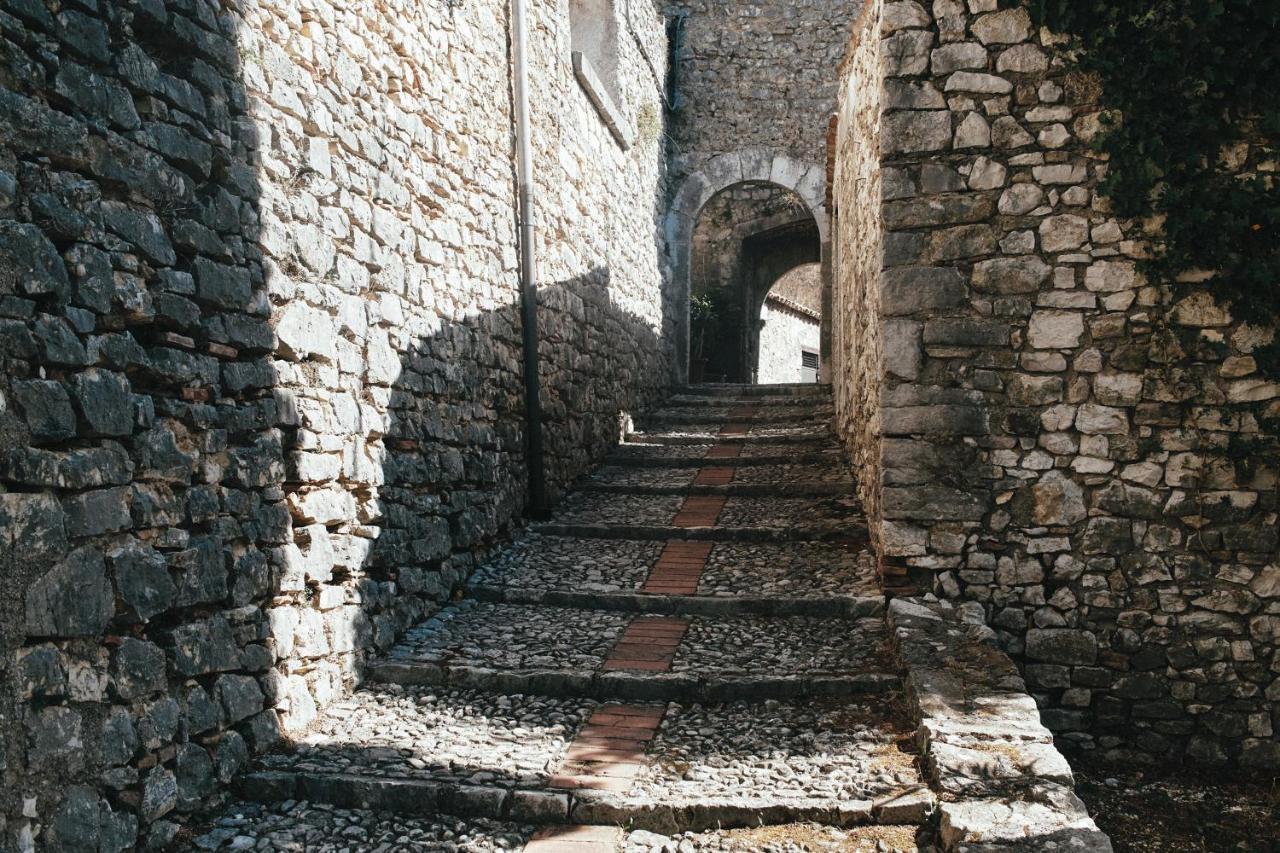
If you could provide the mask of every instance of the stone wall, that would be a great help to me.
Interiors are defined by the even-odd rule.
[[[680,176],[702,168],[719,153],[755,148],[782,153],[804,163],[823,163],[828,118],[836,106],[837,83],[833,73],[848,43],[851,5],[847,0],[764,0],[726,3],[709,0],[687,0],[665,4],[667,15],[686,14],[683,51],[679,54],[679,108],[672,123],[673,174]]]
[[[838,393],[841,421],[869,493],[885,566],[947,597],[981,602],[1005,646],[1024,661],[1027,680],[1052,728],[1081,747],[1273,768],[1280,766],[1276,700],[1280,698],[1280,567],[1277,563],[1277,432],[1280,386],[1258,375],[1250,353],[1275,331],[1245,326],[1214,302],[1207,274],[1174,282],[1145,282],[1137,266],[1159,234],[1153,222],[1117,220],[1096,190],[1108,164],[1091,146],[1102,125],[1100,87],[1072,65],[1064,38],[1034,29],[1024,9],[998,10],[996,0],[877,3],[849,52],[836,146],[837,299],[845,326]],[[1245,176],[1276,170],[1264,147],[1247,145],[1223,153]],[[885,231],[879,268],[861,238],[877,209]],[[876,202],[863,152],[875,151],[878,120],[881,190]],[[871,95],[878,49],[883,105]]]
[[[522,511],[526,486],[506,2],[359,0],[352,3],[150,0],[113,3],[21,1],[0,11],[0,656],[0,848],[122,850],[172,837],[174,816],[208,802],[246,761],[354,683],[362,661],[447,597],[481,553]],[[670,369],[670,319],[656,239],[665,184],[661,138],[662,23],[655,14],[619,13],[616,115],[628,148],[619,144],[575,79],[569,56],[568,0],[533,4],[532,94],[538,179],[541,345],[548,466],[553,492],[576,477],[615,440],[621,413],[647,404]]]

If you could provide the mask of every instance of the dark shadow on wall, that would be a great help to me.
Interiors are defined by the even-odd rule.
[[[267,227],[260,178],[268,151],[277,170],[297,128],[281,125],[263,139],[249,113],[235,13],[192,0],[134,0],[51,9],[27,0],[0,13],[0,478],[0,848],[121,850],[174,838],[178,817],[209,803],[250,760],[281,738],[278,710],[294,723],[353,683],[362,660],[451,595],[478,557],[509,529],[524,505],[525,481],[519,314],[513,279],[510,304],[413,335],[412,325],[383,314],[364,338],[334,322],[331,337],[301,355],[276,335],[286,308],[316,294],[292,281],[333,283],[310,229],[292,224],[287,262],[264,260],[263,249],[281,236]],[[554,495],[599,458],[617,438],[620,412],[645,406],[669,372],[661,334],[610,300],[608,268],[540,289],[542,375],[549,473]],[[287,183],[300,189],[313,177],[300,159]],[[368,294],[346,294],[363,309]]]

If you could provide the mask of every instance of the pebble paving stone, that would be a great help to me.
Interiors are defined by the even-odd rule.
[[[663,548],[663,543],[654,541],[582,539],[529,533],[501,551],[472,577],[472,585],[496,585],[539,590],[563,589],[592,592],[634,591],[641,588]]]
[[[768,389],[712,386],[687,390],[664,413],[674,422],[625,444],[582,490],[564,499],[544,533],[535,527],[491,555],[469,582],[472,593],[411,630],[368,671],[375,683],[332,705],[288,747],[262,757],[240,787],[245,797],[278,800],[270,806],[235,803],[194,838],[196,850],[522,850],[528,853],[872,853],[911,852],[935,808],[944,849],[965,850],[985,833],[1008,840],[1044,824],[1092,841],[1097,833],[1069,793],[1070,776],[1011,661],[987,642],[980,614],[899,598],[886,611],[860,505],[828,424],[829,391],[808,386]],[[778,486],[778,494],[696,494],[691,485]],[[431,816],[436,811],[538,822],[539,826]],[[413,818],[334,806],[392,806]],[[749,435],[725,436],[725,424],[745,424]]]
[[[849,621],[822,618],[737,616],[733,617],[693,617],[673,663],[672,671],[739,675],[756,674],[810,676],[873,672],[891,672],[895,668],[887,648],[887,633],[882,619],[872,618]]]
[[[296,851],[300,853],[410,853],[496,853],[521,850],[534,832],[534,827],[481,819],[465,820],[450,816],[411,818],[388,812],[336,808],[326,804],[301,801],[287,801],[269,804],[239,802],[230,804],[194,837],[187,851]]]
[[[604,611],[468,601],[463,601],[448,608],[429,621],[409,631],[388,655],[392,660],[527,670],[549,669],[594,670],[600,666],[630,620],[628,615]]]
[[[854,497],[793,497],[789,498],[730,496],[719,518],[719,525],[725,527],[757,527],[784,528],[846,524],[852,527],[862,528],[866,523],[860,506]]]
[[[718,542],[713,545],[698,587],[699,594],[725,597],[746,594],[772,596],[836,594],[874,596],[880,594],[875,574],[875,556],[869,551],[837,543],[818,542],[770,543],[748,543]]]
[[[738,702],[725,705],[670,705],[650,750],[655,758],[628,793],[692,802],[725,801],[762,808],[779,802],[797,805],[833,805],[843,801],[879,800],[922,787],[910,753],[904,751],[913,731],[902,721],[896,720],[887,700],[877,696],[859,700],[797,704],[770,700],[762,703]]]
[[[886,826],[860,827],[846,830],[818,824],[810,823],[679,834],[671,837],[641,830],[628,834],[622,853],[916,853],[919,849],[916,843],[917,828],[913,826]]]
[[[555,524],[596,524],[623,523],[637,525],[668,525],[684,503],[684,495],[611,494],[583,492],[565,499],[556,510],[551,521]]]
[[[260,763],[262,769],[306,773],[370,775],[387,778],[446,781],[462,784],[522,788],[545,786],[576,731],[598,704],[590,700],[428,689],[374,684],[330,706],[303,736],[295,739],[293,750],[267,754]]]

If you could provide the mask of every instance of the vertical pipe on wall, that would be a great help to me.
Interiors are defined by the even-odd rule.
[[[539,378],[537,286],[534,245],[534,191],[532,175],[532,150],[530,136],[528,84],[528,36],[526,0],[512,0],[512,42],[514,73],[514,109],[516,146],[522,316],[523,372],[528,437],[526,446],[529,489],[528,513],[536,517],[545,515],[547,510]]]

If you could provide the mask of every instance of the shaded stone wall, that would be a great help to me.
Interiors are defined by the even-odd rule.
[[[0,11],[0,679],[0,848],[120,850],[173,836],[172,816],[208,802],[247,760],[353,684],[362,660],[443,600],[524,506],[525,468],[506,3],[380,0],[347,4],[184,0],[54,4],[25,0]],[[541,354],[552,492],[576,477],[616,439],[620,414],[646,404],[670,369],[670,316],[657,240],[664,186],[661,139],[662,24],[655,14],[618,18],[618,113],[628,148],[618,143],[573,77],[566,2],[534,3],[532,94],[540,204]]]
[[[665,4],[666,14],[687,14],[683,49],[678,58],[680,105],[672,123],[673,174],[680,176],[702,168],[717,154],[753,148],[786,154],[804,163],[824,163],[827,121],[836,104],[837,84],[833,72],[843,55],[848,42],[852,5],[846,0],[769,0],[731,3],[695,0]]]
[[[1277,563],[1277,433],[1280,387],[1257,374],[1250,352],[1275,334],[1234,321],[1228,308],[1215,305],[1206,274],[1171,282],[1145,282],[1137,268],[1159,234],[1151,222],[1117,220],[1096,190],[1107,163],[1090,147],[1102,124],[1098,84],[1072,67],[1062,38],[1034,29],[1024,9],[998,10],[995,0],[940,0],[929,7],[909,1],[872,4],[848,62],[837,144],[838,290],[846,323],[878,327],[845,339],[838,405],[860,469],[881,502],[871,508],[886,566],[945,596],[981,602],[1004,644],[1024,661],[1027,680],[1053,729],[1082,746],[1270,768],[1280,765],[1276,712],[1280,689],[1280,567]],[[885,233],[880,264],[864,257],[856,221],[877,205]],[[1263,145],[1223,152],[1244,176],[1275,170]],[[859,145],[872,150],[879,110],[880,203],[869,197]],[[880,52],[882,111],[867,94],[875,50]]]

